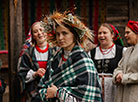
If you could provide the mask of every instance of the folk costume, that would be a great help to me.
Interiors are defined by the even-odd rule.
[[[51,29],[49,33],[53,36],[49,36],[49,41],[53,43],[54,44],[52,45],[57,44],[55,31],[56,33],[56,26],[63,26],[70,30],[76,39],[74,42],[75,45],[70,52],[70,49],[69,52],[62,48],[59,51],[48,63],[47,70],[45,76],[41,79],[40,84],[41,89],[39,91],[41,97],[43,101],[44,102],[93,102],[101,102],[101,88],[98,74],[93,62],[86,53],[81,47],[80,45],[84,46],[82,43],[85,41],[84,36],[86,37],[90,37],[92,33],[78,18],[72,15],[73,14],[67,11],[63,14],[56,12],[48,18],[48,22],[46,22],[50,25]],[[50,99],[46,97],[47,92],[47,88],[51,86],[52,84],[56,86],[58,89],[55,95],[55,98]],[[50,77],[46,77],[47,74]],[[45,30],[49,30],[48,28]]]
[[[96,70],[92,61],[84,51],[82,48],[76,45],[72,50],[64,64],[63,63],[60,67],[58,63],[62,60],[64,61],[63,57],[62,59],[63,50],[63,49],[60,50],[53,59],[50,60],[47,67],[46,75],[50,76],[48,77],[46,76],[41,79],[40,86],[43,88],[39,91],[40,93],[40,95],[43,101],[44,102],[50,101],[55,102],[85,102],[101,102],[101,92],[99,78]],[[45,95],[46,93],[46,88],[48,88],[52,83],[53,84],[59,87],[57,91],[56,98],[47,100]]]
[[[138,42],[136,45],[129,47],[128,47],[119,63],[117,68],[114,70],[113,77],[113,81],[117,86],[115,101],[116,102],[137,102],[138,98],[137,96],[138,94],[138,76],[137,78],[138,74],[138,53],[137,55],[138,47]],[[133,21],[129,21],[127,25],[134,33],[135,31],[135,34],[138,34],[138,22]],[[121,84],[117,84],[115,80],[116,76],[120,73],[123,73],[122,80],[121,79]]]
[[[28,36],[21,52],[18,64],[18,76],[20,77],[21,83],[21,93],[25,94],[21,96],[23,96],[24,97],[20,99],[23,101],[23,102],[27,100],[30,102],[41,102],[41,98],[40,98],[37,90],[39,81],[40,81],[41,77],[39,76],[34,76],[34,74],[39,68],[43,68],[46,69],[47,67],[47,62],[50,58],[50,55],[51,57],[53,52],[52,50],[54,49],[50,48],[49,49],[49,44],[45,45],[44,47],[40,49],[38,45],[36,44],[37,43],[33,44],[32,33],[31,35],[32,30],[30,29]],[[41,23],[40,22],[35,22],[32,26],[37,23]],[[41,21],[42,25],[43,23]]]
[[[102,49],[101,46],[97,46],[97,47],[91,50],[90,55],[92,59],[93,60],[100,77],[101,81],[102,89],[102,94],[103,102],[113,102],[115,93],[115,87],[112,82],[112,75],[115,68],[117,67],[118,63],[122,57],[123,53],[123,50],[126,50],[122,48],[123,44],[123,43],[118,31],[113,25],[109,24],[112,30],[113,30],[114,36],[113,40],[114,42],[112,45],[112,46],[107,49]],[[116,43],[118,44],[113,44]],[[119,46],[120,45],[122,46]]]
[[[93,60],[96,66],[98,73],[108,73],[113,74],[114,69],[117,67],[118,63],[122,57],[123,51],[123,47],[122,47],[118,45],[113,44],[107,51],[104,49],[103,49],[99,46],[95,48],[91,51],[91,57]]]
[[[38,68],[45,68],[46,70],[47,66],[47,62],[50,58],[51,52],[52,54],[52,50],[50,47],[48,50],[48,45],[46,49],[45,47],[45,52],[42,52],[37,49],[37,47],[29,47],[29,48],[25,50],[24,54],[20,57],[19,62],[19,76],[21,77],[23,84],[23,90],[27,91],[31,97],[31,98],[35,98],[34,99],[38,96],[38,92],[35,90],[37,90],[37,86],[40,80],[40,77],[39,76],[35,77],[33,76],[34,72],[38,70]]]

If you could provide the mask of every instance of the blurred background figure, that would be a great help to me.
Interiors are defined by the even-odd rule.
[[[127,25],[126,24],[125,33],[125,37],[127,41],[128,44],[132,46],[128,47],[123,56],[123,57],[119,63],[117,69],[115,69],[113,76],[113,82],[117,85],[117,89],[116,93],[115,102],[137,102],[138,98],[137,96],[138,92],[137,89],[138,91],[138,22],[136,21],[129,21]]]
[[[5,91],[6,85],[3,79],[0,77],[0,102],[3,102],[3,95]]]

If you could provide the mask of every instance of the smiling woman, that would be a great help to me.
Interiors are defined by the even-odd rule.
[[[32,37],[34,42],[40,47],[46,45],[47,43],[46,39],[47,41],[47,33],[44,32],[44,28],[41,23],[42,22],[38,22],[32,25]],[[43,44],[44,44],[45,45],[43,45]]]
[[[99,46],[98,46],[89,52],[91,53],[89,53],[94,62],[98,72],[101,79],[102,91],[102,96],[103,102],[114,102],[114,97],[115,87],[112,82],[112,75],[115,68],[117,67],[118,63],[122,57],[123,53],[123,52],[125,49],[121,46],[118,45],[123,45],[123,43],[118,31],[113,25],[106,23],[105,23],[101,25],[98,31],[98,36]]]
[[[28,37],[27,42],[24,46],[29,43],[29,48],[28,46],[24,48],[22,53],[19,59],[18,68],[18,73],[21,78],[23,85],[22,85],[24,97],[23,97],[24,99],[23,100],[31,102],[41,102],[41,98],[40,98],[38,93],[37,90],[37,85],[39,82],[42,76],[45,74],[47,66],[47,62],[50,57],[51,57],[52,50],[53,49],[49,48],[49,44],[47,42],[47,34],[48,33],[44,32],[44,27],[45,23],[43,22],[35,22],[32,26],[30,31],[29,34],[29,39]]]

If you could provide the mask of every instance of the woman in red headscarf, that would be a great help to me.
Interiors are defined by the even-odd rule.
[[[137,95],[138,97],[138,22],[134,21],[129,21],[127,25],[126,24],[125,33],[125,37],[127,41],[128,44],[133,46],[127,48],[127,49],[124,54],[123,57],[119,63],[117,68],[115,70],[113,76],[113,81],[117,86],[115,101],[116,102],[137,102],[138,98]]]
[[[107,23],[103,23],[100,27],[98,31],[98,36],[99,46],[98,46],[89,52],[91,53],[89,53],[95,64],[98,72],[101,78],[102,88],[103,102],[113,102],[114,96],[114,91],[115,89],[112,83],[112,75],[114,70],[117,66],[118,63],[122,57],[123,51],[123,42],[120,35],[119,34],[118,30],[112,25]]]
[[[21,52],[18,65],[18,73],[21,78],[23,85],[22,84],[23,92],[27,97],[28,98],[24,100],[26,101],[27,100],[30,102],[42,102],[37,91],[37,85],[39,82],[42,76],[45,74],[47,66],[47,62],[51,56],[52,54],[52,50],[53,49],[49,48],[49,45],[47,41],[47,34],[44,27],[46,24],[44,22],[40,22],[38,21],[33,24],[29,33],[26,41]]]

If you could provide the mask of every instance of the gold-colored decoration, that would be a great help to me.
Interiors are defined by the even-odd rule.
[[[14,0],[14,4],[15,10],[17,8],[17,4],[18,0]]]
[[[14,0],[14,10],[16,16],[16,11],[18,0]]]

